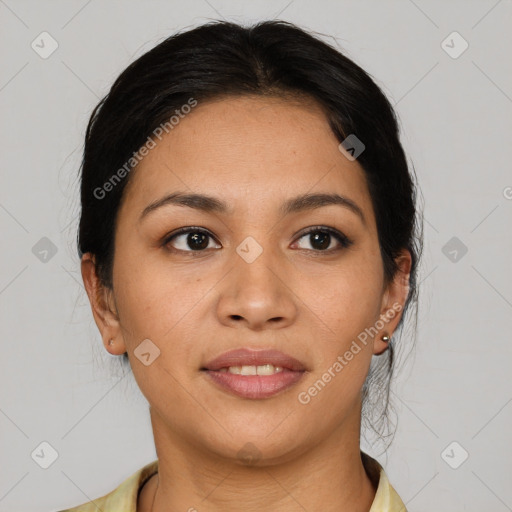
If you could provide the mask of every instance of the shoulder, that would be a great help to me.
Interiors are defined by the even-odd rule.
[[[106,495],[75,507],[59,511],[60,512],[96,512],[100,510],[103,512],[119,512],[121,509],[124,512],[136,512],[137,500],[138,494],[140,490],[149,478],[158,472],[158,460],[155,460],[140,469],[125,480],[115,489]]]
[[[364,466],[370,478],[376,487],[376,494],[369,512],[407,512],[405,505],[396,491],[391,484],[384,469],[377,460],[362,452],[361,453]]]

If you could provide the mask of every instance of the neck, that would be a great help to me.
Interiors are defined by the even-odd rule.
[[[139,497],[138,512],[163,512],[169,510],[212,512],[240,510],[242,503],[244,512],[268,512],[278,510],[285,512],[300,512],[319,509],[319,503],[324,512],[368,512],[375,497],[376,488],[366,472],[361,457],[359,442],[359,422],[352,426],[342,425],[326,440],[308,451],[285,462],[275,463],[269,461],[265,465],[251,466],[201,451],[186,440],[166,431],[161,419],[152,411],[152,420],[159,463],[159,473],[145,485]]]

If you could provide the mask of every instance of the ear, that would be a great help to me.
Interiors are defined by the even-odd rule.
[[[105,287],[100,281],[96,272],[96,263],[95,256],[91,253],[87,253],[82,256],[81,265],[82,278],[86,289],[95,321],[103,339],[103,343],[107,351],[113,355],[122,355],[126,350],[115,303],[112,289]],[[108,344],[110,340],[114,340],[112,344]]]
[[[388,347],[388,342],[383,341],[382,338],[386,333],[390,339],[402,316],[405,304],[409,291],[409,279],[412,262],[412,258],[410,253],[407,249],[403,249],[400,254],[395,260],[399,268],[393,280],[385,287],[381,305],[380,321],[376,322],[380,325],[384,324],[377,334],[374,339],[374,355],[381,355]]]

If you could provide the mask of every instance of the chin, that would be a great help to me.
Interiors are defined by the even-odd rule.
[[[287,462],[308,450],[309,445],[313,446],[312,437],[302,428],[293,429],[287,428],[283,424],[279,427],[279,421],[271,425],[264,421],[239,424],[242,418],[238,417],[239,423],[235,426],[228,423],[224,424],[227,432],[233,432],[232,436],[217,425],[215,433],[209,429],[208,438],[204,440],[206,449],[223,459],[234,460],[245,466],[269,466]]]

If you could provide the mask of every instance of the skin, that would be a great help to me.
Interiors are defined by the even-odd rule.
[[[387,349],[380,336],[393,333],[400,319],[400,311],[306,406],[298,401],[298,393],[308,390],[364,330],[397,304],[404,306],[407,295],[411,256],[405,249],[397,260],[402,270],[390,284],[385,283],[374,214],[362,167],[344,157],[321,109],[315,104],[281,99],[244,96],[200,103],[139,163],[125,191],[116,226],[113,290],[103,288],[96,275],[92,253],[83,255],[82,276],[106,350],[115,355],[128,351],[134,376],[148,402],[160,470],[141,490],[137,511],[160,511],[197,509],[202,512],[235,510],[256,511],[368,511],[377,492],[362,466],[360,454],[361,392],[372,358]],[[228,350],[241,347],[278,349],[300,360],[309,369],[298,384],[268,399],[251,400],[233,396],[213,385],[200,368],[210,360]],[[227,202],[235,214],[210,213],[171,204],[156,210],[139,222],[140,214],[149,203],[177,190],[213,195]],[[283,216],[277,210],[287,198],[310,192],[336,192],[353,200],[364,211],[365,223],[352,211],[336,204]],[[208,248],[199,254],[183,234],[164,247],[164,236],[183,226],[198,226],[211,232]],[[346,249],[332,236],[327,250],[319,248],[303,230],[314,225],[333,227],[354,241]],[[147,337],[160,349],[160,355],[147,367],[136,358],[133,351]],[[250,235],[263,249],[261,256],[248,264],[235,250]],[[237,453],[248,443],[255,446],[258,461],[246,464]]]

